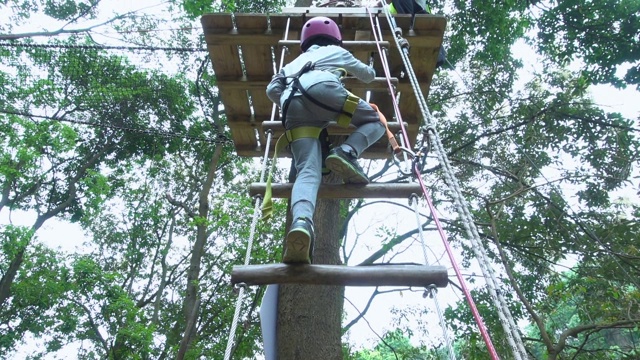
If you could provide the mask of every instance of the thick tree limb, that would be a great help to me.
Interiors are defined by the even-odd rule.
[[[200,277],[201,262],[207,238],[207,230],[208,226],[206,222],[209,215],[209,195],[211,191],[218,163],[222,155],[222,146],[218,145],[215,149],[209,164],[208,174],[200,192],[199,197],[198,217],[201,221],[197,222],[197,231],[196,238],[191,253],[190,265],[187,274],[187,283],[186,294],[183,307],[183,310],[187,324],[196,323],[199,315],[197,311],[194,311],[198,296],[198,281]],[[193,338],[193,331],[195,327],[185,329],[181,344],[181,349],[184,345],[188,350]],[[179,356],[178,359],[183,359]]]

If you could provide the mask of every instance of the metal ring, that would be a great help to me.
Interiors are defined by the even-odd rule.
[[[435,294],[437,294],[438,290],[436,285],[434,284],[430,284],[432,285],[427,286],[423,295],[423,298],[426,298],[427,296],[432,299],[434,298]]]
[[[406,176],[411,176],[412,174],[411,172],[407,172],[402,169],[401,162],[397,157],[398,152],[397,154],[395,151],[392,155],[392,160],[393,158],[394,164],[399,167],[398,168],[400,172],[401,173]],[[400,150],[405,153],[408,153],[409,156],[412,161],[415,157],[415,155],[412,150],[409,149],[404,147],[399,147]]]
[[[233,285],[233,289],[236,294],[238,294],[239,293],[241,289],[246,289],[248,287],[246,283],[242,282],[241,282]]]

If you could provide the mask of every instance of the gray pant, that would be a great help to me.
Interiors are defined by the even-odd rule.
[[[293,141],[290,146],[292,152],[297,175],[293,188],[291,201],[293,219],[306,218],[312,221],[316,203],[318,189],[321,182],[321,168],[322,158],[320,140],[313,138],[304,138]],[[385,127],[380,121],[378,113],[366,101],[360,100],[350,123],[358,128],[347,138],[342,146],[349,145],[359,157],[365,149],[366,149],[381,138],[385,131]],[[305,97],[298,94],[290,103],[287,113],[286,129],[291,129],[303,126],[314,126],[323,128],[327,126],[329,122],[335,120],[338,114],[315,105]],[[310,87],[307,91],[312,97],[335,109],[341,109],[347,96],[346,91],[340,82],[322,82]]]

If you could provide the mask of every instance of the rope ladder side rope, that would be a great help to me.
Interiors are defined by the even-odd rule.
[[[443,335],[447,349],[449,360],[456,360],[455,353],[448,332],[448,328],[441,308],[437,296],[437,288],[434,286],[430,286],[426,291],[428,295],[433,301],[443,333]],[[420,241],[426,267],[430,264],[427,251],[427,247],[423,231],[420,220],[420,215],[418,207],[419,198],[417,194],[412,194],[409,200],[409,204],[413,208],[418,229],[418,234]]]
[[[245,287],[240,285],[235,307],[234,314],[225,351],[224,360],[230,360],[233,347],[235,340],[235,333],[237,329]],[[255,202],[248,243],[244,262],[244,266],[249,265],[250,261],[253,244],[255,237],[257,224],[261,216],[262,197],[257,196]],[[263,159],[260,176],[260,181],[263,182],[266,173],[270,144],[272,140],[272,132],[268,130],[267,135],[265,153]]]
[[[240,314],[243,295],[245,290],[245,286],[240,286],[236,302],[232,324],[230,330],[224,357],[224,360],[230,360],[233,347],[235,340],[235,334]],[[263,199],[258,196],[255,201],[254,210],[247,247],[246,257],[245,255],[244,266],[249,265],[253,243],[255,237],[257,224],[262,214],[261,210]],[[264,182],[268,166],[269,152],[273,136],[273,132],[268,129],[264,155],[262,161],[260,176],[260,182]],[[278,72],[282,68],[287,50],[283,48],[281,54]],[[290,24],[290,19],[288,17],[285,30],[284,40],[288,39]],[[272,110],[270,121],[275,121],[276,107],[274,103]],[[276,70],[274,67],[274,73],[277,73]]]

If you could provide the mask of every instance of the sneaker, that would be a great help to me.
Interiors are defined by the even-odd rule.
[[[340,146],[331,150],[330,154],[325,160],[327,168],[342,177],[345,183],[362,184],[368,184],[369,180],[362,168],[358,164],[356,156],[349,152],[345,152]]]
[[[299,218],[292,223],[291,228],[286,237],[286,245],[282,263],[291,264],[311,264],[310,254],[314,238],[314,230],[310,221],[305,218]]]

